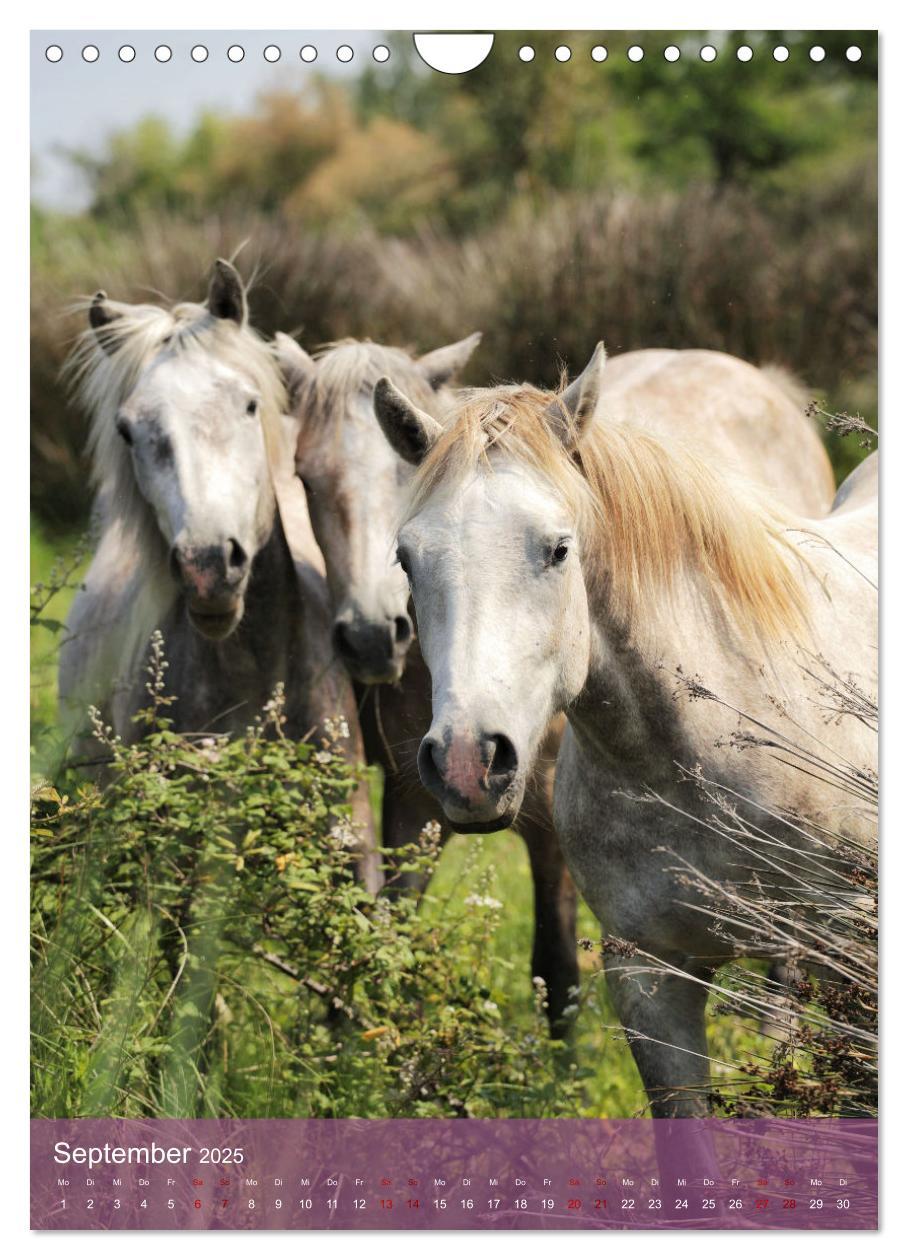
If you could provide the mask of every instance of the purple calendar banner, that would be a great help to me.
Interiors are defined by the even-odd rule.
[[[877,1225],[877,1124],[866,1120],[282,1120],[37,1120],[31,1125],[31,1221],[33,1229],[609,1229],[670,1228],[875,1229]]]

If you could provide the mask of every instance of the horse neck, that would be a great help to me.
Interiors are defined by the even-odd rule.
[[[699,676],[714,681],[717,674],[725,679],[731,656],[711,615],[699,605],[693,593],[682,594],[659,615],[653,615],[639,632],[614,617],[604,596],[590,596],[591,642],[590,667],[584,689],[567,714],[580,743],[594,749],[597,760],[611,766],[617,775],[651,783],[676,776],[677,763],[689,764],[699,743],[696,719],[700,716],[683,699],[687,679]]]
[[[229,659],[232,651],[247,654],[251,651],[264,666],[270,662],[276,667],[293,658],[297,642],[301,641],[305,608],[297,584],[295,567],[278,506],[275,504],[271,530],[267,541],[255,557],[246,594],[241,636],[233,635],[221,645],[225,665]]]

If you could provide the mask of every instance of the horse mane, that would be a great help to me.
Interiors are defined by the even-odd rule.
[[[343,402],[352,395],[368,395],[369,401],[379,379],[386,375],[419,406],[433,414],[438,409],[438,395],[434,392],[409,351],[403,348],[382,345],[371,341],[346,338],[323,345],[313,354],[319,369],[304,386],[303,405],[300,410],[308,425],[317,430],[339,423],[343,415]]]
[[[102,346],[92,327],[80,334],[62,372],[90,418],[88,442],[92,478],[103,523],[113,514],[127,533],[131,530],[139,541],[154,524],[151,512],[137,487],[128,450],[116,431],[116,412],[136,384],[143,371],[162,349],[181,356],[210,355],[249,377],[261,398],[261,420],[270,459],[280,451],[281,416],[286,408],[286,395],[281,375],[269,344],[250,328],[212,315],[204,305],[180,302],[168,310],[152,305],[122,306],[117,313],[116,336]],[[77,302],[74,310],[88,312],[92,299]]]
[[[654,613],[683,577],[692,578],[721,614],[726,614],[744,636],[775,639],[800,631],[806,623],[805,594],[792,562],[798,555],[781,510],[762,502],[754,488],[706,464],[689,447],[671,445],[635,424],[619,423],[598,417],[582,437],[566,446],[544,418],[544,412],[559,395],[524,384],[460,392],[456,408],[444,419],[445,429],[419,468],[412,486],[406,517],[411,518],[442,483],[462,480],[498,454],[518,461],[547,482],[575,516],[587,583],[606,598],[610,609],[627,627]]]

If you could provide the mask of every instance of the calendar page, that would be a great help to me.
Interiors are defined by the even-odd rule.
[[[31,38],[32,856],[31,1224],[34,1230],[874,1230],[877,1226],[877,37],[873,31],[35,31]]]

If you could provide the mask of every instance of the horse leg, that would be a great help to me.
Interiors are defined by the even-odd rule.
[[[544,822],[521,820],[519,831],[526,845],[532,874],[535,913],[533,947],[531,964],[533,977],[539,977],[545,982],[547,994],[547,1014],[552,1038],[563,1039],[568,1035],[573,1021],[564,1011],[575,1004],[579,985],[576,927],[577,894],[550,819]]]
[[[429,882],[425,871],[403,871],[399,869],[401,848],[415,843],[426,824],[432,820],[441,822],[443,839],[447,839],[451,831],[444,823],[436,803],[428,794],[392,771],[386,765],[382,806],[382,846],[385,850],[386,878],[385,887],[386,895],[395,896],[406,890],[415,890],[421,894]]]
[[[766,1009],[760,1023],[760,1034],[769,1037],[782,1036],[786,1038],[793,1036],[799,1026],[798,1005],[794,995],[796,986],[803,977],[803,973],[796,963],[783,959],[775,959],[770,962],[767,971],[766,997],[771,1009]]]
[[[350,799],[351,809],[351,819],[358,839],[354,867],[357,881],[371,893],[375,894],[382,888],[383,877],[375,830],[375,823],[370,798],[368,781],[364,778],[358,781]]]
[[[651,961],[638,957],[607,961],[605,968],[609,994],[618,1016],[626,1032],[632,1053],[650,1101],[653,1118],[695,1117],[707,1115],[710,1078],[706,1032],[705,1010],[708,986],[697,979],[670,973],[653,975]],[[702,973],[698,979],[707,981],[709,973]]]
[[[366,755],[370,764],[381,765],[384,776],[381,841],[386,871],[386,895],[394,896],[409,888],[421,893],[429,880],[424,873],[400,870],[400,850],[405,846],[414,844],[428,821],[441,823],[444,839],[450,834],[437,801],[420,785],[414,763],[416,746],[431,723],[431,685],[427,670],[417,649],[410,651],[406,673],[398,686],[379,685],[360,693],[360,718]]]

